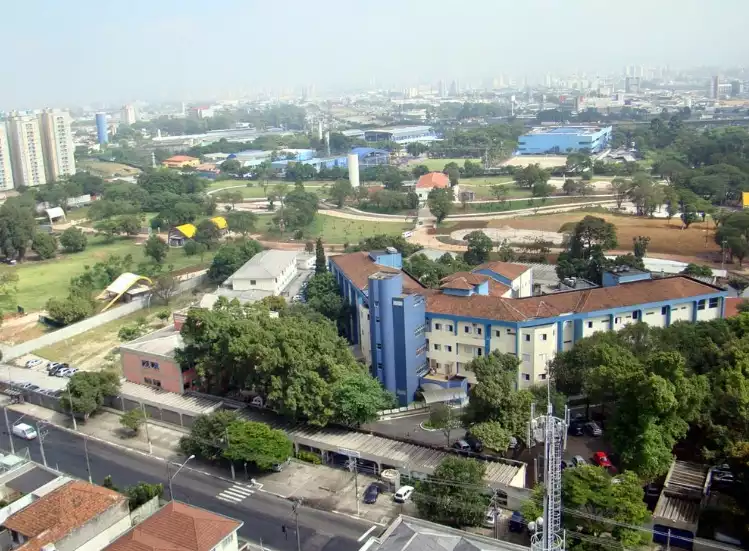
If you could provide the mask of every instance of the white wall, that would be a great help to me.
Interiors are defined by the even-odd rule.
[[[691,301],[671,306],[671,323],[674,323],[678,321],[686,321],[691,322],[693,314],[693,306]]]
[[[358,308],[359,314],[359,341],[361,350],[364,358],[368,365],[371,365],[372,361],[370,322],[369,309],[362,305]]]
[[[283,269],[280,275],[274,278],[232,278],[232,289],[236,291],[261,290],[273,293],[275,295],[280,295],[297,274],[297,264],[296,260],[291,260]]]
[[[518,377],[518,388],[526,388],[546,381],[548,363],[552,360],[556,352],[557,336],[555,323],[546,325],[529,328],[523,328],[519,331],[520,335],[520,365]]]
[[[126,532],[132,527],[130,515],[126,514],[109,527],[99,532],[94,536],[83,544],[74,549],[76,551],[100,551]],[[65,540],[61,540],[56,547],[61,551],[72,551],[65,548]]]
[[[528,269],[520,276],[512,281],[512,286],[513,294],[515,298],[520,298],[532,296],[532,270]]]
[[[236,531],[234,531],[215,546],[211,551],[238,551],[238,540]]]

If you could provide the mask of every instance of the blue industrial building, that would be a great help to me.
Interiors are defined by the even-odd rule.
[[[518,357],[517,388],[524,388],[546,382],[548,365],[558,351],[570,350],[577,341],[599,331],[618,330],[631,323],[643,322],[656,327],[666,327],[674,323],[702,321],[724,317],[727,291],[685,276],[652,279],[650,272],[621,268],[604,275],[602,287],[569,290],[541,296],[533,296],[532,268],[512,263],[490,262],[477,267],[471,272],[460,272],[443,279],[439,289],[427,289],[402,270],[401,254],[392,249],[384,251],[350,253],[331,257],[328,263],[346,301],[354,307],[347,326],[347,338],[358,347],[371,371],[403,406],[419,398],[429,403],[441,401],[464,402],[471,385],[476,383],[476,377],[470,370],[470,361],[496,350]]]
[[[606,149],[612,137],[612,127],[572,126],[562,127],[543,127],[535,128],[530,132],[519,137],[516,155],[528,155],[565,154],[581,151],[587,151],[591,153],[596,153]]]
[[[98,144],[103,145],[108,143],[108,126],[106,117],[106,113],[97,113],[95,116],[95,120],[97,135]]]
[[[351,150],[351,153],[356,154],[358,157],[360,167],[369,167],[389,164],[390,158],[389,152],[385,150],[368,147],[356,147]]]

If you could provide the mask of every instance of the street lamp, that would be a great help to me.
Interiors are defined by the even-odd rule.
[[[173,502],[173,496],[172,481],[177,475],[185,466],[189,461],[195,458],[195,454],[191,455],[184,461],[173,475],[169,477],[168,482],[169,488],[170,498]]]

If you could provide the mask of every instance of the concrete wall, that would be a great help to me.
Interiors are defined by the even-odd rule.
[[[150,297],[140,297],[129,303],[118,306],[107,311],[62,328],[32,340],[10,347],[1,347],[4,361],[9,361],[44,347],[78,335],[107,323],[128,315],[148,306]],[[206,281],[207,275],[204,273],[199,276],[184,280],[179,283],[179,294],[196,288]]]

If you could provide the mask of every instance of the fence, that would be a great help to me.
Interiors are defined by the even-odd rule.
[[[148,306],[151,299],[150,295],[137,298],[125,304],[49,333],[35,339],[7,348],[2,348],[2,358],[6,362],[30,353],[40,348],[54,344],[133,313]],[[206,281],[207,275],[205,272],[198,276],[179,282],[179,293],[187,292],[198,287]]]

